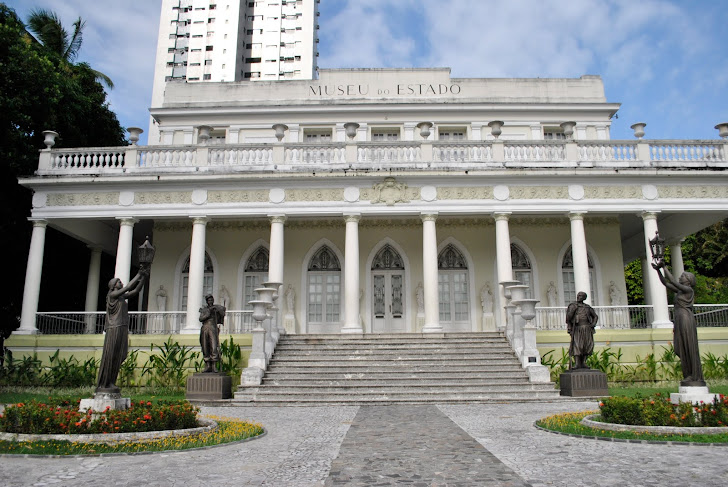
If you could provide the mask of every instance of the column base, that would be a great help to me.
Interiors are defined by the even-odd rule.
[[[422,329],[422,333],[441,333],[443,332],[443,328],[439,323],[437,324],[425,324],[423,328]]]
[[[39,334],[39,330],[37,328],[31,329],[24,329],[20,328],[12,332],[13,334],[22,335],[35,335]]]
[[[534,383],[551,383],[550,372],[547,366],[539,365],[531,365],[526,367],[526,370],[529,378],[529,382]]]
[[[357,324],[353,325],[346,325],[341,329],[341,333],[344,334],[363,334],[364,332],[362,328]]]
[[[199,334],[200,332],[200,328],[189,328],[185,327],[185,328],[180,329],[179,333],[184,335],[185,334]]]
[[[674,326],[672,322],[670,321],[653,321],[651,325],[652,328],[657,328],[672,329]]]
[[[264,375],[264,371],[260,368],[255,366],[250,366],[243,370],[241,377],[241,387],[248,387],[260,385],[262,383],[262,379]]]

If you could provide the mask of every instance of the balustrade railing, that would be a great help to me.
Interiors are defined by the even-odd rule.
[[[489,162],[493,160],[492,142],[485,142],[450,141],[446,142],[438,142],[433,144],[433,162],[457,163],[468,162]]]
[[[420,144],[416,142],[408,142],[404,143],[360,143],[357,147],[357,163],[413,163],[421,160],[421,155]]]
[[[209,165],[214,166],[251,166],[268,165],[273,163],[273,150],[271,146],[258,145],[260,146],[230,146],[210,148],[209,153]]]
[[[69,175],[98,174],[143,171],[199,171],[206,167],[218,167],[258,170],[274,167],[280,170],[308,169],[314,167],[347,168],[355,164],[359,166],[368,164],[401,168],[418,168],[424,163],[469,164],[487,163],[478,167],[484,168],[520,167],[545,168],[587,166],[623,168],[671,167],[709,168],[726,166],[728,153],[726,141],[661,140],[537,140],[523,141],[505,140],[497,147],[494,141],[417,141],[357,142],[350,146],[341,142],[310,144],[305,143],[196,145],[134,146],[102,148],[54,149],[41,151],[38,174]]]
[[[505,159],[506,162],[553,162],[564,161],[566,155],[565,144],[560,141],[542,141],[530,141],[526,142],[506,141],[504,145]]]

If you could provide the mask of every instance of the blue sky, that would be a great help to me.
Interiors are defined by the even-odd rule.
[[[717,139],[716,123],[728,122],[728,38],[728,4],[719,0],[508,0],[320,0],[320,68],[371,67],[451,67],[453,77],[577,77],[585,73],[602,75],[608,101],[623,104],[612,126],[612,139],[632,138],[631,123],[647,122],[646,138],[673,139]],[[117,86],[110,92],[110,101],[123,126],[147,126],[161,0],[137,0],[126,2],[103,0],[5,0],[24,20],[33,8],[54,9],[68,27],[79,15],[87,21],[80,59],[110,76]]]

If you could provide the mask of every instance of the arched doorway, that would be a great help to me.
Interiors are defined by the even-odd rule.
[[[398,252],[390,245],[386,243],[377,253],[372,261],[371,272],[372,294],[372,333],[381,333],[404,332],[406,328],[405,309],[405,274],[404,261]]]

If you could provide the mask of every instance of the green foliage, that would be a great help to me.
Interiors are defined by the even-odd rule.
[[[43,370],[41,361],[38,359],[36,353],[32,356],[24,356],[19,360],[15,360],[12,353],[8,352],[6,355],[4,364],[0,369],[0,384],[5,385],[33,386],[38,385],[42,385],[42,376]]]
[[[234,343],[234,338],[230,335],[229,344],[227,339],[220,343],[220,354],[221,360],[219,365],[220,371],[226,373],[234,378],[240,376],[242,369],[242,352],[240,346]]]
[[[632,305],[643,304],[644,302],[643,280],[641,263],[639,259],[637,259],[627,264],[624,271],[627,294],[628,304]]]
[[[172,342],[171,335],[164,344],[160,346],[156,346],[160,353],[150,355],[147,360],[142,369],[142,377],[146,376],[148,385],[167,387],[178,389],[184,387],[186,377],[190,368],[194,367],[196,361],[200,353],[193,351],[191,347],[181,345],[176,342]],[[151,345],[150,350],[154,350],[155,346]]]
[[[31,206],[31,192],[17,184],[17,177],[33,174],[38,164],[38,150],[44,147],[42,131],[53,130],[60,134],[56,147],[118,146],[125,144],[124,132],[115,115],[109,108],[103,86],[97,82],[95,72],[86,64],[74,65],[53,54],[33,39],[13,10],[0,2],[0,121],[0,239],[0,247],[8,254],[16,257],[7,261],[5,270],[8,275],[24,276],[32,226],[27,220]],[[11,287],[0,304],[0,332],[7,335],[19,326],[23,289],[22,285]],[[74,270],[77,263],[70,259],[56,259],[65,249],[47,245],[45,261],[63,260],[67,262],[67,276],[81,275]],[[41,309],[46,300],[58,299],[53,296],[47,297],[41,292]]]
[[[550,377],[552,382],[559,384],[560,380],[560,375],[569,369],[569,356],[566,349],[562,348],[560,357],[556,358],[553,354],[556,350],[551,350],[545,353],[541,358],[542,365],[547,366],[550,370]]]
[[[136,374],[138,355],[138,350],[135,349],[128,352],[128,356],[122,364],[120,368],[117,384],[121,386],[133,386],[137,385],[136,380]]]
[[[47,385],[52,386],[79,387],[88,385],[94,383],[97,375],[99,362],[92,357],[81,363],[75,357],[71,356],[68,358],[59,358],[59,349],[49,358],[50,365],[44,372],[42,382]]]
[[[705,379],[728,379],[728,355],[721,357],[715,356],[713,353],[709,352],[702,356],[702,366],[703,374]]]
[[[614,353],[610,347],[605,348],[597,351],[588,357],[585,364],[590,368],[602,371],[607,374],[608,377],[616,377],[621,368],[620,363],[622,355],[621,349],[619,349]]]
[[[622,396],[605,398],[600,404],[601,416],[602,421],[610,423],[635,425],[658,426],[694,427],[724,426],[728,425],[728,398],[722,395],[711,403],[692,404],[688,403],[672,404],[669,398],[658,393],[650,397],[628,397]]]

